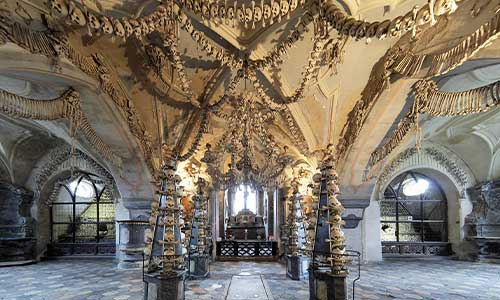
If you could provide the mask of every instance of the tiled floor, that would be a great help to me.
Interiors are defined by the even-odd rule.
[[[500,300],[500,265],[432,259],[434,260],[392,260],[377,264],[369,264],[362,266],[361,278],[356,287],[356,299],[394,299],[411,300],[415,299],[438,300]],[[55,300],[68,299],[81,300],[85,299],[114,300],[126,299],[141,300],[144,293],[140,270],[117,270],[115,261],[100,259],[92,260],[61,260],[42,262],[34,265],[19,267],[0,268],[0,300]],[[260,275],[270,289],[275,300],[283,299],[290,300],[308,300],[308,281],[299,282],[286,279],[284,267],[277,263],[217,263],[211,264],[211,278],[203,280],[192,280],[187,282],[186,299],[215,300],[222,300],[233,275]],[[350,277],[355,277],[357,272],[353,271]]]

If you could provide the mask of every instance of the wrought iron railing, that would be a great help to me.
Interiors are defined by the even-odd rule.
[[[277,256],[278,247],[276,241],[243,240],[225,240],[223,241],[217,241],[217,245],[216,253],[218,257],[237,257],[241,258],[250,257],[273,257]]]

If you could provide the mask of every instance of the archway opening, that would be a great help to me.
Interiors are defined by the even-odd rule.
[[[384,256],[397,255],[449,255],[448,228],[447,199],[443,190],[437,181],[430,177],[416,171],[407,171],[394,178],[384,191],[384,197],[381,201],[381,230],[382,252]]]
[[[54,256],[69,255],[115,255],[115,209],[111,191],[99,177],[89,173],[81,173],[61,182],[56,185],[57,197],[50,204],[50,214],[51,234],[50,239],[51,247],[50,255]]]

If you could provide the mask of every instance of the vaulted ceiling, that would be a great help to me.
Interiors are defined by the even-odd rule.
[[[157,164],[159,149],[162,143],[168,144],[180,155],[188,153],[193,144],[197,150],[190,159],[199,162],[203,156],[205,143],[217,144],[229,124],[224,116],[234,110],[235,101],[224,102],[218,113],[209,113],[204,125],[205,109],[217,103],[230,88],[231,80],[239,70],[212,57],[179,23],[174,29],[175,42],[182,66],[176,66],[172,49],[165,45],[166,34],[153,32],[146,37],[125,39],[91,30],[86,26],[79,26],[68,17],[61,17],[50,5],[72,1],[25,1],[0,1],[3,26],[8,33],[13,21],[34,31],[61,31],[56,36],[67,36],[67,43],[82,57],[92,57],[92,64],[79,63],[67,53],[56,60],[26,51],[31,45],[20,45],[0,36],[7,43],[0,47],[0,88],[20,96],[38,99],[53,99],[70,87],[80,91],[82,109],[97,133],[123,161],[119,167],[104,159],[84,140],[80,141],[79,147],[107,167],[123,187],[122,196],[126,198],[148,197],[152,191],[148,189],[149,175],[147,151],[153,164]],[[423,24],[413,38],[411,30],[396,37],[360,39],[339,34],[335,28],[329,27],[331,43],[321,55],[318,71],[304,90],[303,97],[276,113],[274,118],[265,121],[266,130],[274,136],[280,147],[287,145],[295,161],[305,161],[314,167],[316,162],[316,151],[330,143],[337,144],[344,136],[349,119],[357,118],[355,109],[374,86],[374,80],[389,50],[399,46],[413,51],[415,55],[440,53],[450,48],[492,18],[498,10],[498,1],[458,1],[458,10],[438,16],[435,26]],[[226,22],[219,18],[205,17],[187,8],[183,9],[196,31],[204,33],[211,44],[245,62],[257,61],[272,52],[276,45],[287,41],[314,1],[307,1],[306,5],[275,18],[273,24],[258,22]],[[359,120],[364,124],[339,163],[344,174],[343,185],[361,186],[370,155],[384,140],[400,119],[416,79],[426,77],[421,71],[413,76],[394,75],[388,78],[391,87],[373,95],[378,97]],[[299,86],[308,66],[315,43],[314,34],[321,30],[318,22],[309,22],[306,29],[286,52],[281,63],[258,69],[254,74],[273,103],[262,100],[251,78],[241,79],[236,86],[234,95],[251,92],[262,109],[285,103]],[[398,0],[347,0],[327,2],[336,4],[346,15],[369,22],[392,20],[400,16],[410,15],[415,6],[424,7],[428,1]],[[92,1],[74,1],[78,7],[98,16],[141,19],[155,13],[160,5],[168,5],[169,1],[96,0]],[[43,123],[45,129],[61,139],[70,141],[67,123]],[[497,41],[467,59],[497,58],[500,48]],[[469,80],[458,76],[472,70],[458,68],[447,80]],[[241,1],[248,9],[261,1]],[[265,145],[257,142],[257,151],[265,151]],[[258,153],[258,159],[265,161],[267,155]],[[117,89],[112,93],[107,88],[109,83]],[[188,79],[188,88],[182,88],[184,78]],[[3,149],[11,142],[1,139]],[[150,47],[159,47],[161,52],[152,52]],[[197,134],[202,124],[202,134],[199,142]]]

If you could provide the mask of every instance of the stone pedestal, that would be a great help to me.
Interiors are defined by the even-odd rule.
[[[345,300],[349,299],[348,297],[347,282],[347,275],[335,275],[331,273],[329,269],[321,270],[323,269],[313,269],[309,268],[309,278],[310,300]]]
[[[117,221],[119,228],[119,233],[117,257],[119,259],[118,268],[125,269],[141,268],[142,264],[143,252],[145,243],[144,240],[144,233],[147,228],[149,228],[149,224],[147,221],[129,220],[123,220],[121,221]]]
[[[190,273],[190,277],[197,279],[200,278],[205,278],[209,276],[209,268],[210,258],[206,255],[201,255],[195,254],[190,256],[190,267],[189,265]]]
[[[309,260],[307,257],[287,255],[286,258],[286,263],[287,277],[288,277],[294,280],[298,280],[305,279],[308,277],[308,273],[307,269],[309,264]]]
[[[145,279],[145,295],[144,300],[184,300],[185,280],[185,271],[166,276],[159,273],[145,274],[144,281]]]
[[[36,256],[36,240],[34,237],[34,223],[30,211],[33,199],[33,194],[29,191],[21,187],[18,187],[6,182],[0,182],[0,262],[27,261],[35,260]]]

